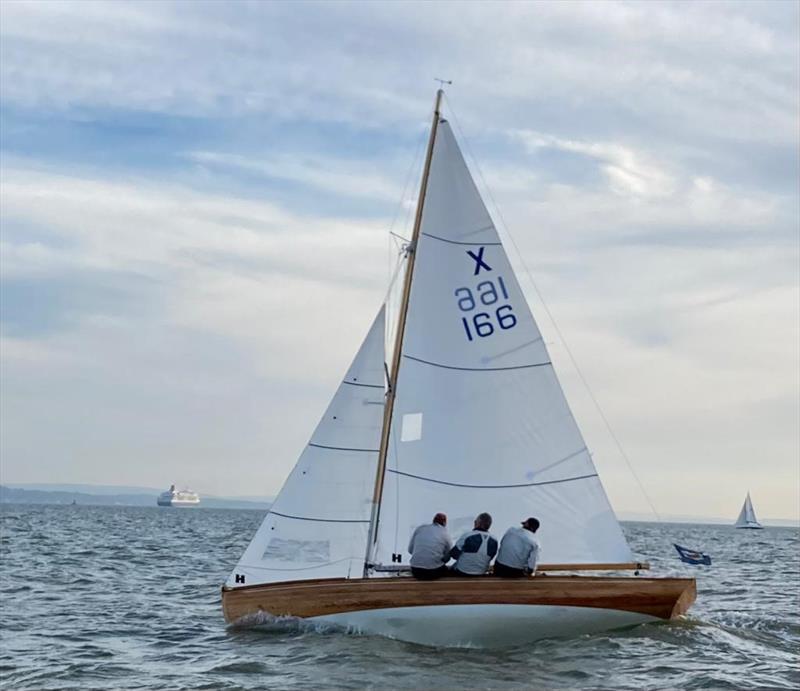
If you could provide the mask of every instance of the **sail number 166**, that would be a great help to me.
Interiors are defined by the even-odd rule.
[[[462,317],[462,323],[468,340],[473,341],[476,336],[483,338],[494,334],[497,327],[504,330],[512,329],[518,323],[511,304],[505,304],[495,307],[493,306],[503,298],[508,301],[509,297],[503,279],[498,276],[495,282],[489,280],[479,283],[474,290],[467,287],[461,287],[456,289],[454,294],[457,299],[458,306],[461,311],[470,313],[477,308],[491,306],[491,311],[482,311]]]

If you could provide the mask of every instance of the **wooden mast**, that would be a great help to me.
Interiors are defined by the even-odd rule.
[[[369,534],[365,559],[364,576],[367,577],[371,552],[376,541],[389,440],[391,424],[396,393],[396,387],[402,354],[402,349],[417,247],[435,140],[440,117],[440,110],[443,91],[440,87],[437,91],[431,128],[416,210],[412,236],[407,248],[408,257],[391,365],[389,372],[388,390],[385,399],[382,431],[373,497]]]

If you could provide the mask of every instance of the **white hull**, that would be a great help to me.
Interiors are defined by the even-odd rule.
[[[473,604],[456,605],[420,606],[356,611],[313,617],[310,621],[337,625],[358,633],[375,634],[418,644],[453,647],[506,647],[524,644],[546,638],[574,636],[658,621],[658,618],[633,612],[586,607],[538,605]]]
[[[194,507],[199,506],[200,502],[198,501],[181,501],[177,500],[167,501],[158,500],[157,502],[158,506],[167,507]]]

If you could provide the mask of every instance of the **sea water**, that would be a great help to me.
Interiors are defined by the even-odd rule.
[[[651,560],[654,575],[694,575],[698,582],[698,601],[682,621],[645,624],[625,630],[498,650],[438,649],[286,621],[267,622],[254,629],[227,627],[220,609],[220,587],[263,518],[262,511],[121,507],[3,505],[0,509],[0,689],[210,689],[519,688],[622,689],[800,688],[800,531],[786,527],[744,532],[728,526],[632,523],[622,525],[636,555]],[[692,567],[679,562],[672,542],[712,554],[712,567]]]

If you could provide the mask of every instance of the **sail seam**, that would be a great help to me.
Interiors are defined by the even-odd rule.
[[[403,357],[418,362],[441,368],[463,371],[499,371],[541,367],[551,365],[550,361],[545,362],[514,366],[487,368],[480,368],[460,367],[441,364],[404,354]]]
[[[241,563],[237,566],[249,569],[253,569],[265,571],[273,571],[288,572],[305,571],[323,568],[348,561],[360,561],[361,557],[349,556],[333,561],[316,564],[305,567],[289,568],[269,567],[253,564]]]
[[[470,242],[456,241],[444,238],[425,232],[420,232],[421,235],[447,243],[457,245],[480,246],[499,246],[503,244],[500,242]],[[494,229],[492,225],[475,232],[478,232],[485,230]]]
[[[343,381],[342,383],[347,385],[360,387],[373,388],[384,389],[384,385],[375,385],[359,383],[355,382]]]
[[[586,479],[594,477],[599,477],[597,473],[554,480],[520,484],[490,485],[478,485],[450,482],[426,477],[391,469],[387,469],[387,471],[396,474],[438,484],[459,487],[483,489],[495,489],[520,488],[556,484]]]
[[[588,452],[588,448],[584,445],[581,449],[547,465],[538,469],[538,473],[540,474],[551,469],[576,457]]]
[[[268,513],[290,519],[317,522],[346,523],[369,523],[369,520],[343,519],[329,519],[309,517],[304,517],[285,514],[275,511],[270,510]]]
[[[350,448],[346,447],[340,447],[323,445],[309,442],[308,446],[325,449],[332,450],[344,451],[359,452],[367,452],[374,453],[379,451],[379,449]]]

